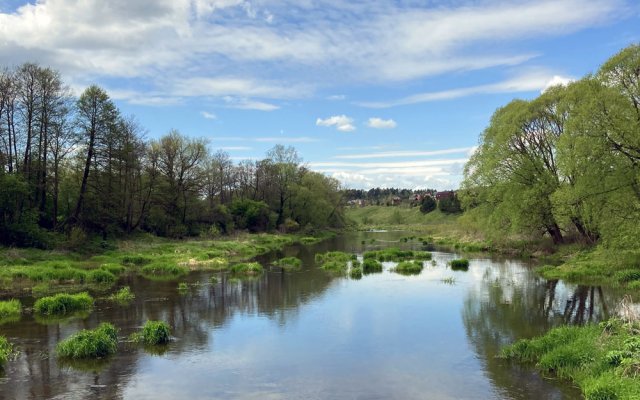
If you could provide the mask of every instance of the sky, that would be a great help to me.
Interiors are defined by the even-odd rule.
[[[309,168],[336,178],[347,188],[392,187],[450,189],[459,187],[464,164],[478,144],[478,139],[495,109],[515,98],[533,99],[552,84],[563,84],[597,70],[601,64],[624,47],[640,41],[640,3],[636,0],[421,0],[278,0],[41,0],[33,2],[0,0],[0,67],[32,62],[57,69],[76,95],[93,83],[105,88],[124,115],[134,115],[147,132],[147,138],[157,138],[174,128],[188,136],[207,139],[212,152],[222,148],[235,160],[263,158],[267,150],[277,144],[294,146]]]

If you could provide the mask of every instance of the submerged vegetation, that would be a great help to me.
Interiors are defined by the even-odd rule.
[[[587,400],[596,400],[609,399],[628,400],[637,399],[640,392],[640,324],[631,322],[624,322],[618,319],[613,319],[597,325],[577,326],[567,326],[553,329],[543,336],[537,338],[521,340],[503,350],[503,357],[527,363],[535,363],[536,368],[546,373],[551,373],[561,378],[574,381],[582,390]]]
[[[13,347],[11,343],[3,336],[0,336],[0,369],[4,367],[10,358],[13,353]]]
[[[455,259],[450,261],[450,265],[452,270],[468,270],[469,266],[469,261],[466,259]]]
[[[22,312],[22,306],[19,300],[15,299],[4,301],[0,301],[0,324],[4,320],[9,320],[18,319]]]
[[[103,323],[93,330],[83,330],[71,336],[58,344],[56,348],[58,356],[64,358],[77,359],[98,358],[107,356],[115,353],[117,349],[117,329],[111,324],[107,323]]]
[[[398,248],[389,248],[381,250],[365,252],[363,256],[365,260],[371,259],[380,261],[391,262],[397,262],[407,260],[430,260],[432,256],[431,252],[422,251],[402,250]]]
[[[383,267],[381,263],[374,259],[368,258],[367,258],[363,260],[362,267],[363,273],[367,274],[381,272],[383,271]]]
[[[128,286],[126,286],[121,288],[121,289],[109,296],[109,299],[118,303],[123,304],[127,304],[134,300],[135,299],[135,295]]]
[[[171,339],[171,334],[169,325],[165,322],[161,321],[155,321],[149,320],[144,325],[140,331],[131,335],[131,339],[135,342],[150,346],[159,345],[163,345],[169,343]]]
[[[276,266],[280,267],[285,270],[297,270],[301,269],[302,265],[302,260],[296,257],[285,257],[280,259],[273,262],[273,265]]]
[[[69,294],[63,293],[52,296],[40,298],[35,302],[34,307],[35,312],[44,315],[58,315],[87,310],[91,309],[93,306],[94,300],[87,292],[76,294]]]

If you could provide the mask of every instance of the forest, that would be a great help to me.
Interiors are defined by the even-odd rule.
[[[19,66],[0,70],[0,224],[0,244],[48,248],[62,241],[79,245],[90,237],[114,238],[136,231],[174,238],[201,235],[212,237],[239,229],[255,232],[279,229],[283,231],[311,230],[343,226],[343,218],[338,181],[307,169],[294,148],[276,144],[262,160],[244,160],[235,164],[225,151],[211,151],[206,140],[187,137],[175,129],[156,139],[147,139],[145,130],[133,116],[123,115],[105,90],[95,85],[87,88],[79,97],[73,95],[57,70],[29,63]]]
[[[588,244],[601,244],[613,248],[635,249],[638,245],[640,213],[640,45],[635,44],[626,48],[606,61],[597,71],[565,86],[553,86],[533,100],[514,100],[495,111],[488,126],[481,135],[478,149],[465,167],[465,176],[459,195],[466,211],[465,218],[478,224],[493,239],[513,235],[526,239],[551,238],[554,244],[576,241]]]

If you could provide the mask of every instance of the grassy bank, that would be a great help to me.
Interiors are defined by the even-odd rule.
[[[34,249],[0,248],[0,293],[8,294],[30,290],[37,296],[70,290],[77,291],[87,289],[110,289],[115,283],[119,275],[126,273],[136,273],[152,279],[171,279],[182,276],[190,270],[228,270],[231,265],[274,250],[278,250],[295,243],[310,244],[315,243],[333,235],[332,233],[324,233],[314,237],[291,234],[241,234],[213,240],[168,240],[149,235],[139,235],[132,239],[114,242],[112,247],[96,253],[75,252],[58,250],[49,251]]]
[[[614,319],[597,325],[578,326],[569,326],[553,329],[543,336],[528,340],[521,340],[503,350],[503,357],[521,362],[534,364],[536,368],[546,374],[551,374],[563,379],[571,380],[581,388],[587,400],[640,400],[640,324]]]

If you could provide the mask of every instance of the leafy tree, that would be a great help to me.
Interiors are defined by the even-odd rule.
[[[435,199],[431,196],[425,196],[422,200],[421,204],[420,205],[420,211],[423,213],[429,213],[433,211],[437,208],[438,205]]]

